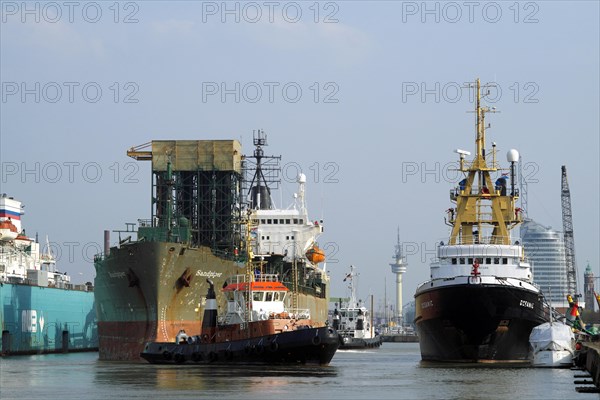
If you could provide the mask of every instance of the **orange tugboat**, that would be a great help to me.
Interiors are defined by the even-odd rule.
[[[316,364],[325,365],[330,362],[340,344],[338,332],[329,327],[313,327],[308,308],[304,310],[285,309],[284,300],[289,291],[273,274],[247,274],[234,276],[231,283],[226,282],[223,292],[227,299],[227,314],[219,321],[217,313],[217,304],[213,281],[207,280],[209,286],[206,302],[201,333],[195,336],[188,336],[186,332],[180,331],[175,342],[148,342],[140,356],[151,363],[164,364],[179,364],[189,362],[200,364],[209,363],[264,363],[268,364],[287,363]]]

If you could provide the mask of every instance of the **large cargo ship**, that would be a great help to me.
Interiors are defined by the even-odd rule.
[[[465,176],[449,194],[455,206],[447,210],[447,224],[452,228],[448,243],[441,242],[437,247],[437,257],[430,267],[431,279],[418,286],[415,296],[416,308],[416,323],[423,360],[450,362],[528,363],[529,353],[529,336],[533,328],[546,321],[540,289],[533,282],[531,268],[519,241],[511,239],[509,231],[522,221],[521,210],[515,206],[518,195],[515,167],[519,157],[517,150],[509,150],[507,157],[511,164],[509,172],[503,174],[496,159],[497,151],[495,142],[490,149],[485,146],[485,115],[495,110],[482,105],[481,84],[476,80],[476,153],[471,163],[464,159],[471,153],[460,149],[455,151],[460,155],[459,171]],[[496,181],[492,181],[492,174],[497,174]]]
[[[97,304],[100,360],[139,360],[145,342],[174,342],[179,331],[200,332],[208,287],[205,279],[210,278],[218,288],[224,286],[228,278],[243,273],[248,256],[259,265],[257,274],[276,274],[292,294],[286,298],[286,307],[293,309],[308,309],[316,326],[324,326],[327,319],[329,278],[319,263],[324,261],[324,255],[315,242],[323,231],[322,221],[310,222],[304,200],[305,176],[298,175],[299,192],[294,196],[294,203],[288,209],[275,209],[270,192],[279,185],[279,157],[264,156],[266,136],[260,131],[253,136],[255,148],[252,156],[243,156],[240,142],[233,140],[202,140],[156,141],[130,149],[127,154],[137,160],[152,161],[151,219],[128,225],[127,231],[121,231],[118,246],[109,247],[109,235],[105,230],[105,251],[95,258]],[[225,309],[227,300],[220,294],[217,299],[220,308]]]
[[[55,260],[51,253],[48,240],[45,251],[41,251],[39,240],[27,236],[21,224],[21,218],[24,214],[21,202],[4,194],[0,197],[0,326],[1,330],[0,355],[11,355],[79,351],[94,351],[98,349],[98,341],[93,288],[92,283],[78,285],[72,284],[70,276],[57,270]]]

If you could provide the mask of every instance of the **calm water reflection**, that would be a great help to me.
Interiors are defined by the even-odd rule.
[[[338,351],[329,367],[299,366],[159,366],[142,363],[100,362],[96,353],[16,357],[0,359],[0,399],[117,399],[257,399],[322,399],[510,399],[514,398],[539,399],[599,399],[597,395],[576,393],[573,381],[574,372],[568,369],[557,370],[549,369],[454,366],[425,364],[420,361],[418,344],[406,343],[385,343],[380,349],[364,351]]]

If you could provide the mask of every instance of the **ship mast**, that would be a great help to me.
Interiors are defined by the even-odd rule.
[[[512,189],[508,192],[506,176],[499,177],[494,184],[489,173],[501,170],[496,161],[496,144],[492,143],[491,161],[488,165],[489,154],[486,156],[485,123],[485,114],[495,112],[495,108],[490,108],[482,105],[482,89],[487,89],[484,97],[489,93],[487,84],[482,88],[478,78],[475,83],[476,95],[475,109],[476,117],[476,153],[471,163],[465,162],[465,156],[471,155],[468,151],[456,150],[460,157],[460,171],[467,175],[451,193],[451,200],[456,201],[456,208],[449,209],[449,222],[452,227],[449,245],[486,243],[491,244],[510,244],[509,230],[521,222],[520,210],[515,208],[515,203],[518,198],[518,192],[515,188],[515,164],[518,160],[518,151],[510,150],[507,156],[511,166],[510,176]],[[491,232],[482,231],[491,228]]]
[[[249,184],[248,193],[250,200],[250,208],[257,210],[266,210],[274,208],[270,190],[278,184],[279,164],[280,156],[268,156],[264,155],[263,147],[267,146],[267,137],[261,129],[253,133],[253,143],[255,147],[253,156],[246,156],[246,160],[254,159],[254,174]]]

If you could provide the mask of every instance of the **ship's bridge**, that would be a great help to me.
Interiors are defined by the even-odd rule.
[[[284,255],[286,260],[291,260],[295,257],[302,257],[315,240],[323,231],[323,225],[322,221],[310,221],[307,215],[302,213],[295,209],[284,210],[280,209],[272,210],[256,210],[253,216],[254,222],[253,234],[255,237],[255,254],[273,254]]]
[[[517,241],[510,245],[494,244],[497,240],[493,238],[482,239],[479,243],[464,243],[453,245],[446,245],[440,242],[437,249],[437,257],[431,264],[431,279],[445,279],[457,276],[468,276],[474,273],[504,277],[508,276],[529,281],[533,279],[530,265],[523,253],[523,248]]]

